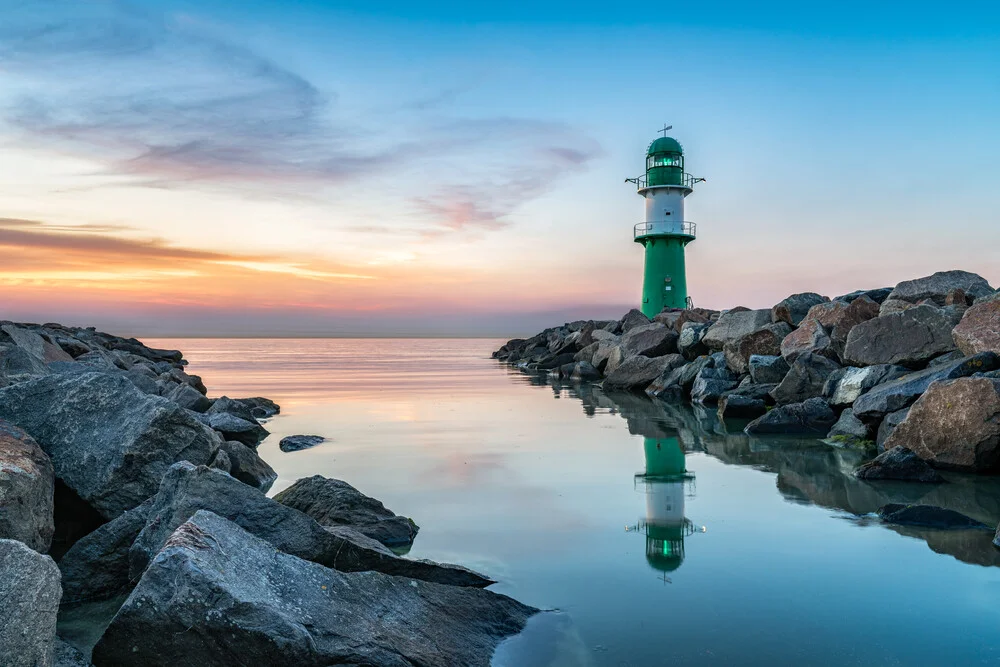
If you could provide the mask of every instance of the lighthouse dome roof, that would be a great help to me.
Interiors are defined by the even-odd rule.
[[[670,152],[683,153],[683,150],[679,142],[675,138],[665,136],[655,139],[649,146],[647,153],[647,155],[652,155],[656,153]]]

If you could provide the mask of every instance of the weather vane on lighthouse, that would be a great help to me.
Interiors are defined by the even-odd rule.
[[[694,185],[706,179],[694,177],[684,171],[684,154],[680,143],[667,135],[673,126],[666,125],[658,132],[664,134],[648,145],[645,175],[625,180],[637,184],[638,192],[645,200],[645,221],[634,226],[634,241],[643,245],[645,252],[645,260],[641,312],[651,319],[665,308],[685,308],[691,305],[687,290],[685,260],[685,246],[696,238],[696,224],[684,220],[684,200],[693,190]]]

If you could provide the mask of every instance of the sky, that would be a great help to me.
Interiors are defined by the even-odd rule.
[[[1000,283],[1000,6],[973,2],[947,8],[923,2],[481,3],[219,0],[0,0],[0,319],[62,322],[135,335],[285,336],[350,335],[522,335],[571,319],[618,317],[641,300],[642,247],[632,242],[632,226],[643,219],[643,201],[624,179],[642,174],[646,147],[666,123],[685,148],[687,170],[706,179],[687,200],[686,217],[698,224],[698,238],[686,249],[689,292],[698,307],[767,307],[793,292],[813,291],[832,296],[961,267]]]

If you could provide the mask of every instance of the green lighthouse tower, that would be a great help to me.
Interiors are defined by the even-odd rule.
[[[685,172],[683,149],[679,142],[666,134],[672,127],[666,126],[661,132],[665,135],[651,142],[647,150],[645,175],[626,181],[637,184],[638,192],[645,200],[645,221],[634,226],[634,241],[644,246],[645,254],[641,312],[651,319],[665,308],[684,308],[690,306],[686,281],[685,248],[696,236],[696,224],[684,220],[684,200],[693,190],[693,186],[705,179],[695,178]]]

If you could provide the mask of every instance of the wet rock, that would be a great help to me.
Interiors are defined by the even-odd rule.
[[[211,462],[220,444],[218,438],[183,409],[168,400],[142,393],[122,376],[102,373],[52,375],[0,389],[0,416],[32,434],[52,462],[56,476],[108,520],[136,506],[155,493],[166,470],[179,459],[198,464]]]
[[[927,505],[908,505],[889,503],[878,509],[877,515],[886,523],[901,525],[918,526],[946,530],[963,530],[974,529],[993,530],[982,523],[953,510]]]
[[[133,581],[138,578],[175,529],[200,509],[208,510],[230,520],[284,552],[343,571],[375,570],[395,575],[459,586],[482,587],[493,583],[490,579],[459,566],[399,557],[382,544],[350,528],[342,526],[323,527],[309,516],[266,497],[263,493],[221,472],[180,462],[170,469],[154,499],[147,522],[130,549],[130,576]]]
[[[815,293],[802,293],[789,296],[774,306],[771,310],[771,317],[773,322],[784,322],[797,327],[814,305],[830,301],[828,298]]]
[[[707,404],[717,403],[724,393],[735,388],[738,384],[736,376],[725,367],[719,368],[704,368],[697,375],[693,383],[691,391],[691,400],[698,403]]]
[[[764,400],[750,396],[733,393],[727,393],[719,400],[718,414],[720,418],[725,419],[729,418],[736,419],[754,419],[766,413],[767,411],[767,406]]]
[[[794,363],[796,359],[805,354],[815,354],[827,357],[834,360],[838,359],[832,340],[827,329],[817,319],[809,317],[803,320],[799,328],[787,335],[780,344],[779,352],[784,359],[790,364]]]
[[[833,327],[830,333],[833,349],[839,358],[843,356],[850,332],[859,324],[880,316],[880,305],[866,296],[861,296],[851,302]]]
[[[741,310],[733,309],[722,314],[719,318],[708,330],[703,339],[703,343],[711,350],[722,350],[727,342],[737,339],[771,324],[771,313],[770,309],[754,310]]]
[[[586,382],[599,380],[603,375],[590,363],[585,361],[579,361],[573,365],[572,370],[569,375],[569,379],[573,382]]]
[[[608,372],[603,384],[604,388],[610,390],[644,391],[652,382],[664,372],[682,365],[685,361],[678,353],[661,357],[653,358],[638,355],[625,359],[619,366]]]
[[[906,446],[920,457],[934,466],[977,472],[990,472],[996,470],[1000,461],[1000,382],[986,378],[961,378],[934,382],[914,404],[904,421],[900,423],[885,442],[886,450],[898,445]]]
[[[622,335],[621,343],[629,355],[642,355],[648,357],[657,357],[677,352],[677,341],[679,337],[675,331],[660,323],[654,323],[633,327],[629,331]]]
[[[54,530],[53,515],[54,474],[51,462],[38,444],[22,430],[0,419],[0,539],[12,539],[21,541],[31,548],[41,553],[47,552],[50,547]]]
[[[789,371],[771,394],[778,405],[782,405],[801,402],[810,398],[822,396],[825,383],[832,373],[836,372],[840,367],[837,363],[819,354],[806,353],[799,356],[791,366]]]
[[[944,478],[924,461],[906,447],[897,446],[882,453],[874,459],[860,466],[855,472],[856,478],[864,480],[897,480],[927,483],[941,483],[945,482]]]
[[[632,309],[620,320],[619,333],[623,335],[635,327],[649,325],[651,322],[639,309]]]
[[[176,528],[94,649],[96,664],[140,664],[154,666],[231,664],[235,655],[242,664],[333,665],[488,665],[495,646],[506,636],[518,633],[535,610],[506,597],[488,591],[445,586],[372,572],[344,574],[275,550],[273,546],[220,517],[204,510]]]
[[[388,509],[378,500],[365,495],[346,482],[317,475],[301,479],[274,497],[275,501],[302,512],[316,520],[321,526],[347,526],[389,547],[400,547],[412,544],[419,528],[410,518],[398,516]]]
[[[280,413],[280,406],[272,400],[262,397],[252,397],[250,398],[236,399],[243,403],[251,405],[252,416],[258,419],[264,419],[272,417]]]
[[[877,431],[876,444],[879,451],[884,451],[886,441],[898,425],[904,421],[909,412],[910,406],[888,414],[887,413],[880,423]]]
[[[0,639],[0,663],[5,667],[44,667],[52,664],[56,629],[56,618],[61,595],[59,571],[52,559],[39,553],[17,540],[0,539]]]
[[[783,357],[776,355],[751,355],[748,361],[748,371],[754,383],[763,384],[775,384],[780,383],[790,369],[789,364],[785,361]]]
[[[293,452],[311,448],[327,441],[326,437],[315,435],[293,435],[284,437],[279,443],[279,449],[284,452]]]
[[[537,370],[549,370],[554,369],[566,364],[574,362],[576,352],[565,352],[567,353],[549,355],[548,357],[538,362],[536,366]]]
[[[1000,356],[990,352],[984,352],[959,361],[911,373],[897,379],[878,385],[857,399],[853,406],[855,414],[863,420],[876,420],[891,412],[899,411],[912,404],[934,381],[952,379],[969,376],[974,373],[994,370],[1000,367]]]
[[[844,407],[852,404],[862,395],[878,385],[895,380],[907,374],[908,370],[900,366],[890,365],[877,365],[860,368],[854,367],[848,367],[836,372],[829,377],[824,392],[831,406],[838,407]]]
[[[780,323],[772,324],[726,343],[723,349],[728,368],[738,374],[744,374],[748,372],[750,358],[755,355],[765,355],[770,356],[780,354],[782,342],[791,332],[791,328],[785,321]]]
[[[963,354],[970,355],[986,351],[1000,353],[1000,299],[994,299],[975,304],[966,311],[962,319],[952,332],[954,341]]]
[[[800,403],[778,406],[750,423],[745,430],[749,435],[774,434],[808,434],[825,435],[837,420],[837,416],[822,398],[812,398]]]
[[[866,297],[879,304],[883,303],[887,299],[893,288],[887,287],[870,290],[861,290],[840,296],[834,298],[834,301],[842,301],[848,304],[861,297]]]
[[[225,412],[217,412],[215,413],[205,413],[199,416],[195,413],[188,413],[193,415],[204,424],[220,434],[224,440],[229,440],[241,442],[249,447],[256,448],[270,433],[255,421],[250,422]]]
[[[229,474],[236,479],[265,493],[269,490],[277,478],[277,474],[272,467],[259,457],[256,451],[237,441],[225,441],[220,447],[220,451],[225,452],[230,462]]]
[[[921,305],[902,312],[878,317],[859,324],[852,329],[847,339],[844,355],[849,364],[856,366],[863,366],[881,364],[896,364],[914,368],[924,365],[932,358],[955,349],[955,344],[951,337],[952,323],[948,315],[932,306]]]
[[[677,343],[679,352],[688,360],[693,360],[702,355],[708,354],[709,350],[707,346],[703,344],[703,338],[711,325],[708,323],[697,323],[689,322],[684,324],[680,331],[679,339]]]
[[[992,293],[994,291],[987,281],[977,274],[964,271],[953,270],[951,271],[937,272],[930,276],[902,282],[895,287],[888,298],[915,303],[926,299],[930,299],[939,306],[943,306],[949,293],[956,289],[961,289],[965,294],[974,298]]]
[[[842,412],[839,418],[828,433],[826,438],[833,444],[855,445],[862,444],[869,440],[869,427],[854,416],[853,411],[849,408]]]

